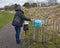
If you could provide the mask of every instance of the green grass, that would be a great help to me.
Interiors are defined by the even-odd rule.
[[[3,12],[0,11],[0,28],[4,26],[12,20],[13,16],[14,15],[5,11]]]

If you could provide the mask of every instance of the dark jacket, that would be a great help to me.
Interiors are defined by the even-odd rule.
[[[22,26],[24,21],[26,20],[27,21],[32,21],[30,19],[25,17],[24,14],[24,12],[23,11],[19,9],[15,9],[16,13],[15,13],[13,21],[17,15],[20,19],[20,23],[21,24],[17,25],[13,22],[12,21],[13,26]]]

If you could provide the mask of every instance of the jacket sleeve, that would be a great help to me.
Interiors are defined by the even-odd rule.
[[[22,20],[31,21],[31,19],[29,18],[27,18],[23,15],[25,14],[19,13],[19,15]]]

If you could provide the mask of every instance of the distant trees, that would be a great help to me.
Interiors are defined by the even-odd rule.
[[[27,0],[30,2],[27,2],[22,6],[27,8],[36,7],[40,7],[41,5],[41,7],[54,5],[58,4],[57,1],[58,0],[47,0],[47,2],[41,2],[37,1],[36,3],[34,2],[32,1],[34,0],[30,1],[32,0]],[[12,4],[14,5],[6,6],[2,9],[7,10],[14,10],[17,6],[21,7],[20,6],[19,4]],[[2,10],[1,7],[0,10]]]
[[[16,4],[9,6],[5,6],[4,9],[7,10],[14,10],[17,6],[21,6],[17,4]]]
[[[27,8],[36,7],[44,7],[54,5],[58,4],[57,1],[58,0],[47,0],[47,2],[42,2],[36,1],[38,2],[34,3],[33,0],[32,1],[32,3],[30,0],[27,0],[30,2],[26,2],[23,6]]]
[[[14,5],[10,6],[5,6],[4,9],[7,10],[13,10],[14,9]]]
[[[31,3],[31,4],[28,2],[27,2],[22,6],[27,8],[36,7],[37,7],[37,3]]]
[[[27,1],[23,6],[23,7],[30,8],[31,6]]]
[[[48,4],[51,5],[56,5],[57,4],[57,0],[48,0]]]
[[[0,8],[0,10],[4,10],[4,8]]]
[[[31,6],[33,7],[37,7],[37,3],[32,3]]]

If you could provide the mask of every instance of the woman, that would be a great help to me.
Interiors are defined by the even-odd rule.
[[[24,16],[24,12],[19,8],[17,7],[15,10],[16,12],[13,20],[12,25],[14,26],[16,33],[16,42],[18,45],[21,41],[21,39],[19,38],[21,30],[21,28],[23,24],[23,23],[25,20],[28,21],[32,21],[32,19],[29,19]],[[20,18],[19,22],[21,23],[18,23],[16,22],[18,19],[19,18]],[[14,21],[14,20],[17,16],[18,18],[17,17],[16,21]]]

